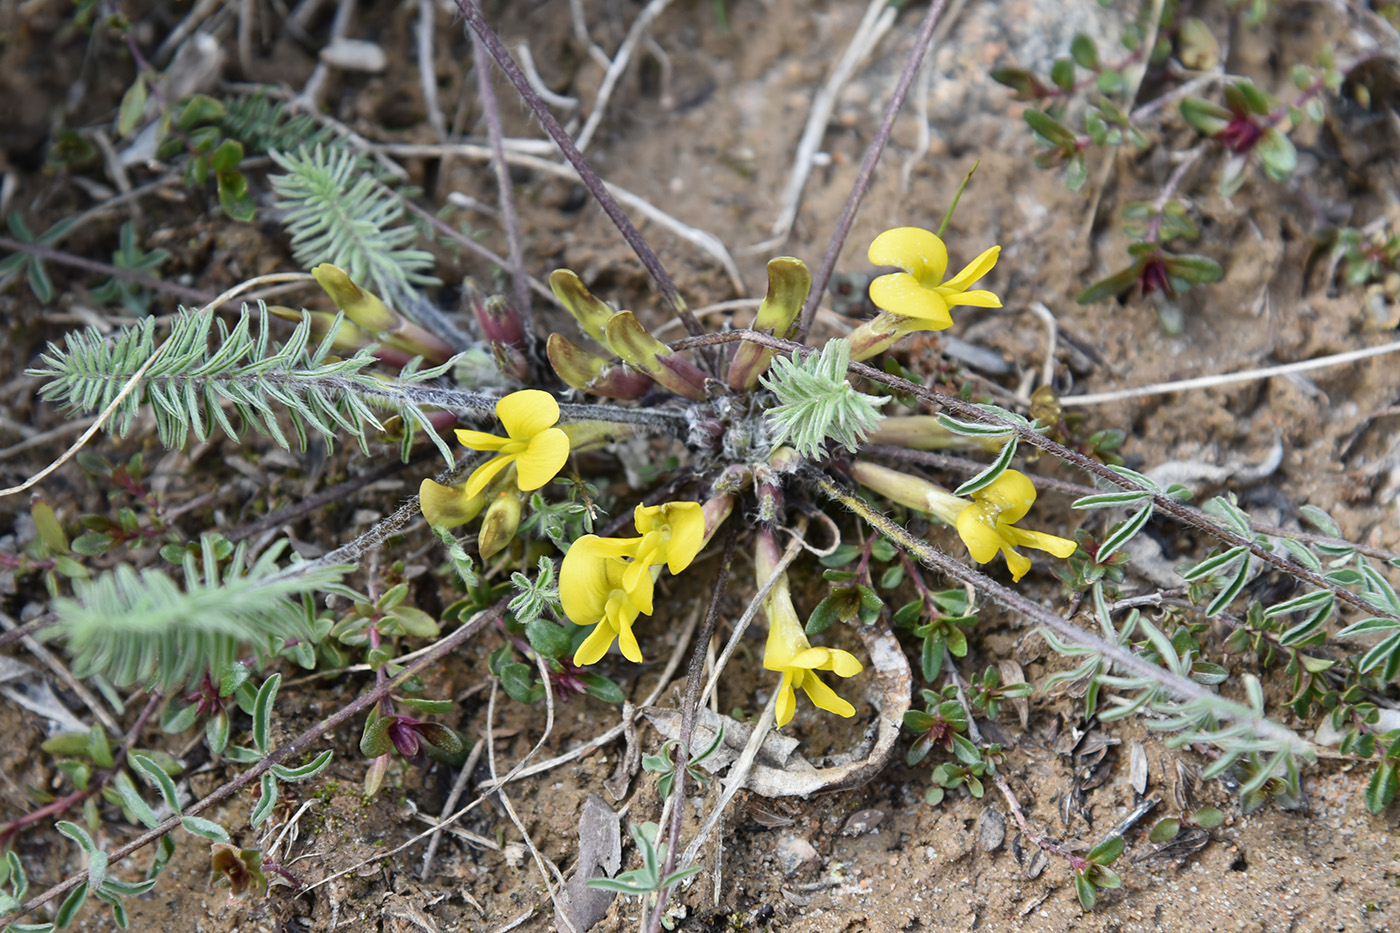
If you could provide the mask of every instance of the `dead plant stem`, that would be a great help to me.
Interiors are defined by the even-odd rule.
[[[516,315],[524,327],[528,336],[533,330],[529,290],[529,275],[525,265],[511,178],[504,150],[502,125],[487,54],[481,39],[474,32],[471,37],[474,65],[477,75],[478,89],[491,147],[494,154],[492,161],[498,192],[498,204],[502,228],[506,236]]]
[[[505,610],[507,601],[503,599],[442,639],[429,651],[390,680],[364,693],[327,718],[276,749],[233,779],[184,809],[183,814],[172,816],[153,828],[109,853],[109,860],[116,863],[173,831],[181,825],[182,816],[194,816],[209,810],[246,787],[256,782],[275,765],[301,754],[323,739],[324,735],[335,731],[467,641]],[[88,872],[83,870],[27,900],[8,915],[0,916],[0,923],[13,922],[74,889],[87,880]]]
[[[722,560],[699,636],[692,646],[685,691],[681,707],[682,715],[678,744],[676,748],[674,779],[671,796],[675,802],[671,813],[668,846],[660,877],[664,879],[675,870],[685,805],[685,782],[696,713],[699,702],[708,647],[717,625],[721,602],[725,594],[741,526],[737,521],[730,521]],[[657,903],[650,920],[649,933],[659,933],[661,922],[671,889],[664,886],[658,894]]]
[[[509,51],[487,23],[473,0],[455,0],[469,26],[480,39],[495,62],[565,157],[579,174],[581,180],[636,254],[664,297],[672,306],[692,336],[703,335],[703,329],[679,293],[665,268],[595,172],[536,92],[511,56]]]

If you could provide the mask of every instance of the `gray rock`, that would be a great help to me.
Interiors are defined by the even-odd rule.
[[[885,817],[884,811],[877,809],[866,809],[853,814],[846,822],[841,831],[842,836],[858,836],[875,830]]]
[[[999,849],[1005,840],[1006,830],[1005,817],[995,807],[989,807],[982,812],[977,825],[977,837],[978,845],[985,851],[991,852]]]
[[[781,868],[785,876],[790,876],[803,869],[812,867],[820,862],[820,856],[814,847],[806,839],[794,834],[785,834],[779,838],[776,848],[776,854]]]

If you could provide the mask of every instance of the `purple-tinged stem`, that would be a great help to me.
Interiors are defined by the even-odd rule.
[[[675,310],[690,335],[699,337],[704,330],[681,296],[659,259],[628,218],[618,203],[529,82],[500,39],[490,28],[473,0],[456,0],[465,20],[563,155],[578,173],[582,182],[593,196],[636,254],[657,285],[662,294]]]
[[[528,334],[533,331],[528,273],[525,267],[517,215],[514,203],[510,174],[505,158],[502,127],[497,99],[492,85],[486,50],[481,39],[473,32],[472,43],[474,64],[477,75],[479,93],[493,156],[493,162],[498,190],[498,202],[502,225],[507,241],[516,313]]]
[[[392,679],[364,693],[330,716],[306,730],[290,742],[274,750],[240,775],[184,809],[184,816],[193,816],[209,810],[244,788],[255,783],[276,764],[301,754],[362,712],[389,695],[407,680],[433,665],[476,634],[505,610],[506,600],[502,600],[441,640]],[[0,923],[14,922],[49,902],[61,897],[87,880],[88,873],[85,869],[29,899],[10,913],[0,917]],[[172,817],[109,853],[110,860],[115,863],[173,831],[181,825],[181,815]]]
[[[797,335],[799,342],[807,334],[861,202],[868,189],[872,176],[890,137],[895,121],[932,40],[934,32],[946,6],[946,0],[934,0],[925,17],[895,89],[887,105],[880,125],[866,152],[856,178],[817,271],[801,314]]]
[[[1400,622],[1400,615],[1380,609],[1348,590],[1306,567],[1237,534],[1159,492],[1153,492],[1086,455],[1063,445],[1024,426],[955,397],[937,393],[924,386],[860,363],[848,363],[849,373],[909,394],[956,417],[1003,427],[1016,434],[1020,440],[1124,490],[1148,493],[1155,509],[1232,547],[1244,547],[1257,559],[1302,581],[1333,594],[1339,600],[1369,615]],[[786,353],[803,356],[816,351],[810,347],[752,330],[737,330],[696,338],[685,338],[670,345],[677,350],[745,340]]]

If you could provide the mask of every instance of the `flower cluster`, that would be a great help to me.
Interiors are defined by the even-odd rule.
[[[506,437],[479,431],[460,429],[455,432],[460,442],[471,450],[494,451],[496,455],[475,469],[463,485],[446,486],[425,478],[420,485],[420,507],[429,524],[450,528],[465,524],[486,509],[479,544],[483,558],[494,555],[512,540],[519,523],[522,505],[518,492],[534,491],[549,482],[563,468],[570,451],[570,438],[564,429],[556,426],[561,413],[556,399],[541,390],[522,390],[510,394],[497,401],[496,412],[506,432]]]
[[[1069,558],[1077,548],[1076,542],[1055,535],[1018,528],[1015,523],[1025,517],[1037,496],[1033,483],[1024,473],[1011,469],[1005,470],[991,483],[972,493],[972,501],[953,495],[925,480],[868,462],[857,462],[852,469],[852,475],[857,481],[893,501],[941,519],[955,528],[975,561],[989,563],[999,552],[1003,555],[1015,581],[1019,581],[1031,567],[1031,560],[1015,549],[1020,546],[1041,550],[1060,558]]]
[[[639,536],[625,539],[586,535],[573,542],[565,555],[560,572],[560,600],[565,613],[574,624],[596,626],[575,652],[573,663],[580,666],[592,665],[603,657],[616,639],[625,658],[636,663],[643,660],[632,626],[639,614],[651,615],[654,582],[664,564],[675,575],[690,565],[707,540],[705,511],[699,502],[675,501],[656,506],[637,506],[633,516]]]

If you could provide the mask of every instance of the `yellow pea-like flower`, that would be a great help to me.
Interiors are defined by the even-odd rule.
[[[705,543],[705,517],[700,503],[691,501],[674,501],[655,506],[637,506],[634,513],[634,521],[641,538],[633,566],[629,570],[629,583],[645,568],[665,563],[673,574],[678,574],[688,567]]]
[[[1054,535],[1014,527],[1025,516],[1038,495],[1031,479],[1017,470],[1008,469],[985,487],[972,493],[972,501],[953,495],[930,482],[877,464],[861,461],[853,465],[851,473],[857,481],[892,501],[939,518],[955,528],[975,561],[986,564],[1002,553],[1015,581],[1019,581],[1031,567],[1030,559],[1016,551],[1015,547],[1028,547],[1045,551],[1059,558],[1069,558],[1078,549],[1075,541]]]
[[[561,413],[557,401],[545,391],[530,389],[512,393],[497,401],[496,413],[507,433],[505,437],[479,431],[460,429],[455,432],[459,441],[468,448],[484,451],[496,451],[497,455],[476,469],[463,487],[464,495],[469,499],[483,491],[493,478],[512,463],[517,465],[517,487],[523,491],[534,490],[548,483],[563,467],[568,458],[570,443],[564,430],[556,426]]]
[[[952,326],[951,307],[959,305],[992,308],[1002,307],[1000,299],[990,291],[968,289],[971,285],[991,271],[999,258],[1000,245],[986,250],[953,277],[944,282],[948,259],[947,249],[942,239],[930,231],[914,227],[902,227],[885,231],[874,240],[868,252],[868,259],[876,265],[897,266],[905,271],[879,276],[870,284],[870,296],[875,305],[885,311],[914,320],[905,323],[904,330],[941,330]]]
[[[1016,582],[1031,568],[1031,560],[1014,549],[1019,546],[1042,550],[1060,558],[1069,558],[1078,547],[1075,541],[1054,535],[1015,527],[1015,523],[1024,518],[1037,496],[1033,483],[1025,474],[1008,468],[993,483],[971,494],[974,501],[959,512],[955,521],[957,531],[975,561],[986,564],[1001,552]]]
[[[763,668],[782,674],[775,709],[775,724],[781,728],[793,719],[796,706],[796,690],[801,689],[817,708],[848,718],[854,715],[854,707],[823,682],[816,671],[833,671],[838,677],[849,678],[864,669],[854,655],[843,650],[811,646],[792,602],[787,574],[781,574],[763,603],[769,626],[763,661]],[[765,582],[777,565],[779,551],[771,535],[760,535],[755,556],[755,572],[760,587]]]
[[[636,555],[641,538],[617,539],[586,535],[571,543],[562,563],[559,580],[559,592],[562,608],[570,620],[579,625],[597,625],[577,650],[572,663],[579,666],[591,665],[601,659],[616,639],[625,658],[638,664],[643,658],[632,626],[639,614],[651,614],[653,606],[653,576],[645,566],[627,582],[628,572],[637,566]]]

